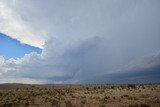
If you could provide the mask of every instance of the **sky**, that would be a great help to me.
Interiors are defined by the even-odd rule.
[[[15,39],[13,39],[3,34],[0,34],[0,47],[1,45],[0,50],[0,55],[4,57],[4,59],[17,58],[23,57],[25,54],[30,54],[28,53],[34,52],[41,53],[42,49],[35,47],[25,44],[21,44],[20,42]]]
[[[160,13],[160,1],[158,0],[150,1],[152,0],[66,0],[0,0],[0,76],[0,83],[26,83],[33,84],[56,83],[56,84],[63,83],[120,83],[160,83]],[[13,41],[8,43],[7,40]]]

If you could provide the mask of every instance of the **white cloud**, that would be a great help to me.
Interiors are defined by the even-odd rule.
[[[44,80],[31,79],[29,78],[21,78],[9,77],[5,78],[7,77],[3,78],[0,78],[0,82],[1,84],[4,83],[17,83],[30,84],[44,84],[48,82]]]
[[[42,48],[44,44],[44,38],[42,36],[38,36],[41,34],[42,35],[41,31],[40,33],[35,32],[27,22],[23,20],[19,14],[7,5],[4,0],[1,0],[0,3],[0,32],[5,34],[11,37],[12,38],[19,40],[21,43],[28,44],[32,46],[33,46],[37,47]]]
[[[5,71],[3,67],[2,67],[4,63],[4,59],[1,55],[0,58],[0,71],[1,71]],[[0,72],[0,76],[1,75],[3,74]]]
[[[4,62],[4,57],[2,56],[0,56],[0,64],[1,66]]]

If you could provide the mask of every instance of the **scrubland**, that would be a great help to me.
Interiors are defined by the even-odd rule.
[[[35,85],[15,84],[1,84],[0,87],[0,107],[160,107],[160,85],[158,84],[140,84],[134,85],[135,84],[114,85],[110,84],[86,85],[66,85],[68,84],[62,85]]]

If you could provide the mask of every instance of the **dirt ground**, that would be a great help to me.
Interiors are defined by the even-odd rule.
[[[14,84],[1,84],[0,87],[0,107],[160,107],[160,84],[146,84],[144,85],[140,84],[136,85],[132,84],[118,85],[105,84],[101,85],[34,85]]]

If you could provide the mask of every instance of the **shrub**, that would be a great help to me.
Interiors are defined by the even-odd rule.
[[[115,95],[113,98],[114,99],[116,99]]]
[[[66,107],[72,107],[72,105],[71,101],[65,101],[66,105]]]
[[[150,107],[150,105],[146,104],[141,104],[140,107]]]
[[[128,84],[127,86],[128,88],[132,88],[135,89],[136,87],[136,85],[134,84]]]
[[[107,107],[103,104],[101,105],[99,106],[101,107]]]
[[[87,90],[89,90],[89,87],[86,87]]]
[[[129,107],[138,107],[138,104],[129,104]]]
[[[114,89],[116,87],[112,86],[111,85],[111,89]]]
[[[52,105],[58,105],[58,101],[54,99],[53,98]]]
[[[86,104],[86,100],[84,99],[82,100],[81,101],[82,104]]]
[[[128,97],[130,96],[127,95],[122,95],[121,98]]]
[[[26,105],[27,106],[29,106],[29,102],[27,100]]]

